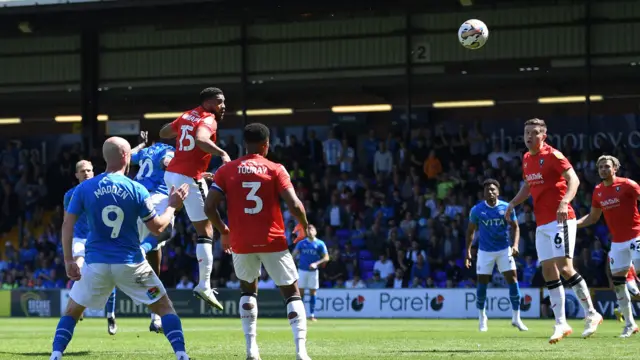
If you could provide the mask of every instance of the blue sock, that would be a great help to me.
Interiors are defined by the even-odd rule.
[[[315,311],[316,299],[316,295],[310,295],[309,305],[310,307],[310,315],[314,315]]]
[[[487,284],[485,284],[479,283],[477,287],[477,298],[476,305],[479,310],[481,310],[485,308],[486,297],[487,291]]]
[[[512,310],[519,310],[520,306],[521,296],[520,290],[518,282],[513,283],[515,284],[509,284],[509,294],[512,306]]]
[[[165,335],[169,341],[175,353],[176,352],[185,352],[185,342],[180,318],[174,314],[167,314],[169,315],[162,316],[161,319],[163,330]]]
[[[115,314],[116,300],[116,288],[114,288],[107,301],[106,308],[107,313],[110,314]]]
[[[141,248],[145,253],[146,254],[154,249],[158,246],[158,241],[155,237],[151,236],[149,236],[145,238],[141,244]]]
[[[53,351],[64,352],[66,348],[71,341],[76,324],[76,320],[69,316],[63,316],[59,321],[55,334],[53,342]]]

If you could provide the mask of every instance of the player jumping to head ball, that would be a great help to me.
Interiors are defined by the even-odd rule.
[[[559,151],[545,143],[547,136],[547,126],[543,119],[531,119],[525,122],[524,133],[525,143],[529,151],[523,157],[523,172],[524,184],[509,205],[504,217],[509,218],[514,208],[532,196],[536,221],[536,247],[538,258],[542,265],[543,276],[550,294],[551,306],[554,312],[556,323],[549,343],[554,344],[572,333],[572,329],[567,323],[565,309],[565,291],[560,277],[562,276],[575,292],[585,312],[585,326],[582,336],[586,338],[595,333],[604,319],[594,308],[586,282],[574,269],[572,261],[575,245],[577,226],[575,213],[570,203],[575,197],[579,184],[579,179],[568,159]]]

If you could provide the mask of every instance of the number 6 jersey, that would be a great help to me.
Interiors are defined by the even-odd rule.
[[[226,194],[227,211],[231,246],[235,254],[280,252],[288,249],[285,233],[285,228],[280,205],[280,194],[285,190],[293,187],[288,173],[283,165],[272,162],[257,154],[250,154],[232,161],[219,168],[215,175],[215,181],[211,188]]]
[[[120,264],[135,264],[140,263],[144,260],[140,247],[140,241],[138,231],[138,217],[146,222],[154,218],[156,214],[148,192],[144,186],[119,173],[103,173],[78,185],[70,201],[67,212],[79,216],[85,213],[89,226],[89,235],[86,242],[85,263]]]
[[[202,126],[208,128],[211,133],[211,140],[215,142],[216,140],[217,123],[214,114],[207,112],[200,106],[184,113],[178,118],[171,123],[172,129],[177,133],[175,150],[175,156],[168,166],[166,170],[167,171],[187,176],[199,181],[202,177],[202,174],[207,171],[212,155],[200,149],[196,144],[195,140],[197,129]]]

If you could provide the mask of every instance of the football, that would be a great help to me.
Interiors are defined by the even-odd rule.
[[[479,49],[484,46],[488,38],[489,34],[489,30],[487,26],[481,21],[476,19],[466,20],[459,28],[458,35],[459,41],[465,48],[475,50]]]

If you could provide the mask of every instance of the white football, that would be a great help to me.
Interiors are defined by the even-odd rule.
[[[488,38],[489,34],[489,30],[487,26],[481,21],[476,19],[472,19],[464,22],[460,27],[458,33],[459,42],[466,48],[474,50],[479,49],[484,46]]]

